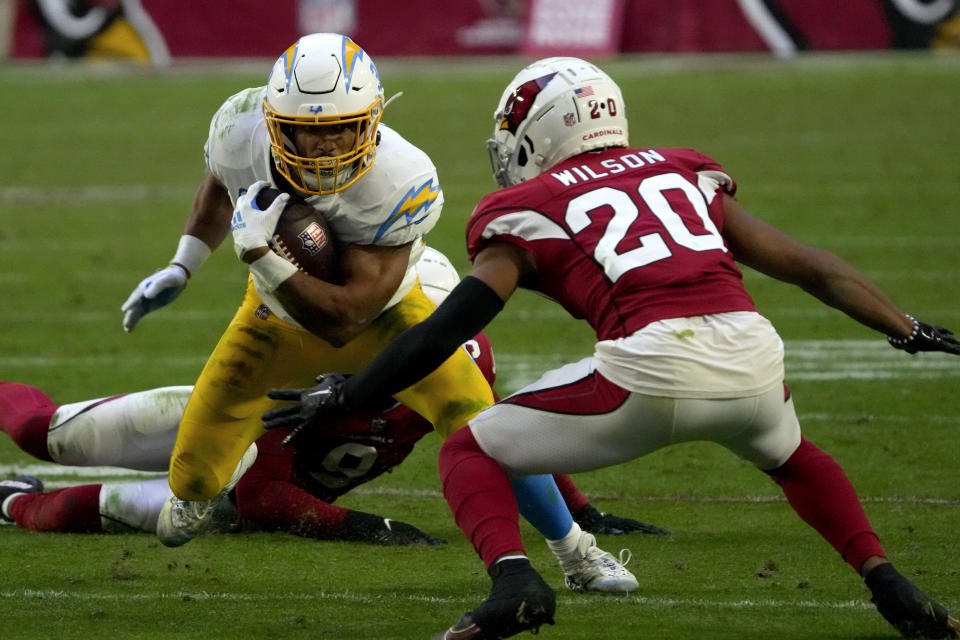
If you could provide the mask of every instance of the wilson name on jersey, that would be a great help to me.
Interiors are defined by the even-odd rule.
[[[538,279],[531,288],[557,301],[575,318],[587,319],[601,341],[628,336],[652,322],[669,318],[737,311],[755,311],[752,300],[743,287],[742,276],[721,236],[724,221],[722,193],[734,194],[737,186],[716,161],[691,149],[633,149],[617,148],[577,155],[533,179],[489,194],[482,200],[468,222],[467,243],[471,259],[492,239],[518,244],[534,254]]]

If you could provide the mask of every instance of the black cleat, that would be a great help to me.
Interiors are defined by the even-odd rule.
[[[536,634],[543,623],[554,625],[553,615],[556,607],[556,595],[532,567],[527,559],[513,559],[496,563],[489,571],[493,581],[490,593],[485,601],[471,612],[463,614],[458,622],[448,629],[434,636],[432,640],[496,640],[509,637],[526,630]]]
[[[960,638],[960,622],[942,605],[930,598],[908,579],[898,572],[891,563],[886,563],[878,566],[869,572],[865,579],[866,584],[873,594],[871,599],[882,616],[905,637],[914,638]]]
[[[8,516],[4,508],[9,499],[16,495],[42,492],[44,488],[42,481],[34,476],[24,475],[11,479],[0,481],[0,525],[11,525],[15,523],[12,518]]]

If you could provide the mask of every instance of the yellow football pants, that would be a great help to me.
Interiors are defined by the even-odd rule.
[[[171,490],[183,500],[210,500],[224,487],[247,447],[264,433],[261,414],[284,403],[267,398],[267,391],[274,388],[303,388],[313,386],[317,375],[325,372],[356,373],[402,331],[426,318],[436,307],[417,286],[396,305],[380,315],[367,330],[339,349],[305,330],[282,321],[268,312],[250,282],[243,302],[202,370],[184,412],[172,454],[169,475]],[[418,383],[394,395],[397,400],[430,421],[442,439],[447,437],[494,401],[492,392],[481,371],[464,349],[460,349],[439,368]]]

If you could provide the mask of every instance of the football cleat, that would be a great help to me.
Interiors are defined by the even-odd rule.
[[[8,506],[14,497],[25,494],[42,492],[44,488],[41,480],[33,476],[23,475],[12,479],[0,481],[0,525],[11,525],[15,524],[13,518],[8,515]]]
[[[865,579],[866,584],[872,593],[872,601],[881,615],[905,637],[916,638],[960,638],[960,622],[942,605],[930,598],[908,579],[898,572],[891,563],[886,563],[876,567],[868,573]]]
[[[165,502],[157,519],[156,534],[159,540],[167,547],[178,547],[203,534],[228,532],[238,524],[237,511],[233,506],[228,495],[246,472],[255,462],[257,455],[256,444],[250,444],[224,488],[211,501],[186,501],[171,495]]]
[[[556,608],[556,595],[532,567],[525,557],[498,562],[489,570],[493,583],[487,599],[472,611],[462,615],[458,622],[448,629],[435,635],[432,640],[493,640],[509,637],[528,630],[536,634],[542,624],[554,624],[553,616]]]
[[[609,553],[597,547],[595,537],[591,534],[582,531],[574,559],[562,561],[566,584],[569,589],[578,592],[625,593],[635,590],[639,585],[637,579],[625,566],[629,561],[631,556],[629,549],[622,549],[619,560]]]

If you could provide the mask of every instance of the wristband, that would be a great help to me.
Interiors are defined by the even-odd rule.
[[[180,237],[177,250],[170,263],[183,269],[189,278],[211,254],[211,250],[207,244],[195,236],[185,234]]]
[[[913,322],[913,329],[910,335],[904,338],[898,338],[887,335],[888,342],[893,346],[898,348],[902,348],[908,345],[916,339],[920,329],[919,322],[912,316],[908,314],[904,314]]]
[[[253,277],[255,285],[260,292],[273,293],[281,284],[292,276],[298,271],[297,267],[275,253],[271,250],[253,262],[249,264],[249,270]]]

